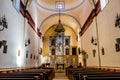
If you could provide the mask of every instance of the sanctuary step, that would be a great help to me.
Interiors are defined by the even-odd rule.
[[[55,73],[55,78],[52,79],[54,80],[69,80],[65,73]]]

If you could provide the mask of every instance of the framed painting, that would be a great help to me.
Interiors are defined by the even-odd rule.
[[[55,49],[53,47],[51,50],[51,55],[55,55]]]
[[[7,44],[5,47],[4,45],[3,52],[3,53],[7,53],[7,46],[8,48]]]
[[[66,55],[69,55],[69,48],[66,48],[65,51]]]

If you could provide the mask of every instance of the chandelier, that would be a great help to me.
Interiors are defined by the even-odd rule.
[[[58,23],[55,29],[55,32],[61,33],[59,32],[64,32],[65,30],[62,24],[61,25],[60,14],[60,8],[59,11],[59,18]]]

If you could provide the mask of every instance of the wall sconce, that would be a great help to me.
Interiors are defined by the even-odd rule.
[[[93,45],[97,45],[97,39],[96,39],[92,37],[91,40],[91,42]]]
[[[6,46],[7,41],[6,40],[2,40],[1,42],[0,40],[0,49],[2,46]]]
[[[7,30],[8,25],[7,27],[7,22],[5,16],[1,17],[0,18],[0,31],[3,31],[5,27]]]
[[[25,40],[25,46],[28,46],[30,43],[30,38],[27,40]]]
[[[120,13],[119,15],[117,14],[115,22],[115,26],[117,27],[117,25],[120,29]]]
[[[105,51],[103,47],[101,49],[102,55],[106,54],[105,53]]]
[[[3,53],[7,53],[7,47],[9,46],[6,45],[7,41],[6,40],[2,40],[1,42],[0,40],[0,49],[3,45]]]
[[[2,46],[6,46],[7,41],[6,40],[2,40]]]

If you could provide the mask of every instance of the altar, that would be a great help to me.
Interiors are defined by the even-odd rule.
[[[64,70],[65,65],[61,63],[57,63],[56,66],[57,71],[58,69],[62,70],[60,69]]]
[[[59,72],[65,71],[65,68],[71,65],[73,65],[74,68],[77,68],[78,64],[78,56],[76,55],[53,55],[51,56],[50,57],[50,66],[54,67],[55,71],[57,72],[61,71]]]

